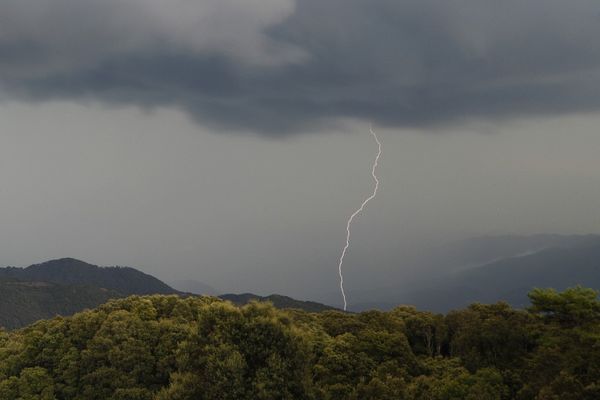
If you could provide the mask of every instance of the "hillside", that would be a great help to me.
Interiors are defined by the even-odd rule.
[[[0,280],[0,327],[11,329],[22,327],[38,320],[51,318],[57,315],[70,315],[88,308],[94,308],[112,298],[121,297],[119,293],[110,290],[88,286],[82,286],[72,285],[68,286],[45,282],[34,282],[4,281]]]
[[[222,299],[230,301],[237,305],[245,305],[252,301],[271,302],[276,308],[285,309],[299,309],[308,312],[321,312],[329,310],[335,310],[335,308],[327,305],[315,302],[298,300],[285,296],[274,294],[267,296],[260,296],[249,293],[245,293],[243,294],[226,294],[218,296]]]
[[[113,290],[123,295],[144,294],[174,294],[179,292],[158,279],[152,276],[130,267],[101,267],[71,258],[63,258],[61,259],[53,260],[23,268],[10,267],[0,268],[0,279],[56,283],[66,285],[86,285]]]
[[[96,309],[70,317],[41,321],[22,330],[8,333],[0,331],[0,400],[30,399],[97,400],[252,400],[256,399],[333,400],[430,400],[458,399],[474,400],[599,399],[600,393],[598,383],[600,359],[600,303],[597,292],[589,289],[575,288],[561,293],[551,290],[538,290],[529,294],[534,307],[526,311],[513,309],[506,304],[476,305],[442,316],[408,307],[398,307],[389,312],[344,313],[337,311],[310,313],[297,310],[283,311],[266,304],[252,304],[239,308],[213,297],[137,296],[112,301]]]
[[[9,329],[19,328],[38,320],[50,318],[57,315],[68,316],[85,309],[97,307],[110,299],[142,294],[175,294],[185,296],[195,295],[189,292],[180,292],[152,276],[129,267],[100,267],[70,258],[64,258],[30,266],[26,268],[18,268],[12,267],[0,268],[0,326]],[[318,303],[296,300],[285,296],[275,295],[264,297],[251,294],[228,294],[220,297],[241,306],[252,300],[269,301],[279,308],[296,308],[311,312],[318,312],[334,308]],[[199,287],[197,281],[195,287]]]
[[[111,299],[138,294],[176,294],[180,293],[156,278],[130,267],[100,267],[71,258],[63,258],[21,268],[12,267],[0,268],[0,326],[9,329],[19,328],[41,319],[51,318],[57,315],[68,316],[88,308],[94,308]]]

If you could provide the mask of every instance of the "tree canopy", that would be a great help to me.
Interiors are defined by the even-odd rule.
[[[199,400],[278,399],[301,400],[411,400],[600,399],[600,304],[597,291],[576,287],[560,293],[550,289],[535,289],[529,294],[533,305],[527,310],[517,310],[504,303],[487,305],[477,304],[442,316],[402,305],[388,312],[372,311],[356,314],[333,311],[310,313],[298,310],[281,311],[266,303],[253,303],[240,307],[211,297],[137,296],[111,301],[93,310],[79,313],[71,317],[41,321],[18,331],[0,331],[0,400]]]

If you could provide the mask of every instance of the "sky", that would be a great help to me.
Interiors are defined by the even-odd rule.
[[[172,0],[49,0],[43,3],[25,0],[4,0],[0,6],[0,265],[24,266],[57,257],[75,257],[100,265],[131,265],[165,280],[196,279],[224,291],[286,294],[315,300],[338,290],[337,260],[345,239],[345,220],[372,190],[370,168],[377,149],[368,131],[371,124],[383,142],[379,194],[354,222],[351,247],[344,262],[348,289],[380,286],[403,277],[405,255],[416,248],[481,234],[600,233],[597,205],[600,195],[600,40],[600,2],[589,0],[456,0],[452,1],[342,0]]]

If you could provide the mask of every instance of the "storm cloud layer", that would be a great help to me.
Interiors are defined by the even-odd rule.
[[[0,98],[39,101],[50,99],[92,99],[113,104],[174,107],[184,110],[200,123],[217,129],[253,131],[270,134],[293,132],[340,118],[358,118],[393,127],[454,123],[477,118],[507,118],[550,114],[597,111],[600,106],[600,5],[596,0],[403,0],[205,0],[201,1],[121,0],[49,0],[42,3],[28,0],[7,0],[0,2]]]

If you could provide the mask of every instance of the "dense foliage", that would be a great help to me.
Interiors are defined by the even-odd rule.
[[[279,309],[291,309],[289,308],[300,309],[309,312],[320,312],[330,310],[338,310],[335,308],[324,304],[311,301],[305,301],[299,300],[286,296],[274,294],[266,296],[261,296],[250,293],[245,293],[243,294],[224,294],[217,296],[220,298],[231,302],[236,305],[240,306],[245,305],[253,301],[264,302],[269,302]]]
[[[213,298],[165,296],[133,297],[111,301],[95,310],[83,312],[71,317],[42,321],[19,331],[0,333],[0,400],[67,399],[159,400],[246,399],[355,399],[366,400],[407,399],[449,400],[556,399],[600,399],[600,305],[596,291],[576,287],[561,293],[550,290],[535,290],[529,294],[533,305],[528,311],[516,310],[503,303],[488,305],[476,304],[445,316],[419,311],[411,307],[399,307],[389,312],[372,311],[356,314],[329,311],[313,314],[302,311],[280,311],[268,304],[254,303],[241,307]]]

